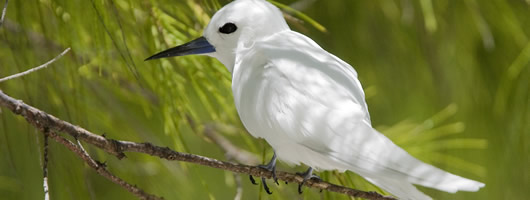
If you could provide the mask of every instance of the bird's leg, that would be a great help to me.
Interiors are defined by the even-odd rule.
[[[272,158],[267,165],[258,165],[259,168],[262,168],[272,172],[272,177],[276,184],[279,185],[278,180],[276,176],[276,155],[275,151]],[[261,178],[263,186],[265,190],[268,194],[272,194],[272,192],[270,192],[268,185],[267,185],[264,177]],[[253,183],[251,184],[258,185],[252,176],[252,175],[249,175],[250,181]]]
[[[298,189],[299,194],[302,194],[302,187],[304,183],[308,180],[313,178],[314,179],[320,180],[322,179],[318,176],[313,174],[312,175],[313,169],[314,168],[310,167],[304,172],[300,172],[296,173],[298,175],[303,177],[303,181],[299,184]]]

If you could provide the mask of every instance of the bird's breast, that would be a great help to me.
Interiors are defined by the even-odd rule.
[[[271,80],[264,75],[270,72],[270,70],[263,66],[254,66],[250,63],[246,62],[241,64],[247,65],[234,71],[234,76],[232,82],[232,87],[235,105],[241,120],[249,132],[255,137],[263,138],[261,133],[267,131],[268,127],[270,127],[264,113],[267,112],[276,112],[271,109],[270,104],[277,101],[277,93],[273,90],[271,90]]]

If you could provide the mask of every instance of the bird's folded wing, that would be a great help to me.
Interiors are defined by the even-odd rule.
[[[354,70],[348,65],[319,47],[305,40],[305,37],[292,37],[285,41],[275,41],[272,46],[270,42],[255,45],[256,51],[253,57],[261,57],[263,70],[259,73],[260,91],[260,105],[264,106],[263,121],[271,125],[280,132],[287,134],[289,138],[301,144],[307,145],[315,150],[323,152],[329,151],[330,142],[345,133],[343,129],[351,129],[358,123],[370,123],[367,109],[362,88]]]
[[[361,85],[357,78],[357,74],[352,67],[321,48],[309,38],[292,31],[286,31],[275,35],[264,41],[258,41],[243,52],[237,52],[236,65],[234,71],[232,88],[234,93],[234,99],[243,122],[250,133],[256,137],[266,138],[272,134],[289,134],[288,137],[301,144],[309,145],[314,149],[322,152],[326,151],[332,138],[338,136],[335,129],[329,128],[337,126],[347,120],[347,127],[362,122],[370,124],[370,120]],[[271,129],[279,133],[270,132]]]

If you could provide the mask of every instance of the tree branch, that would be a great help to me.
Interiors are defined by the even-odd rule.
[[[61,120],[53,116],[28,105],[5,94],[0,89],[0,105],[7,108],[17,115],[21,115],[31,124],[40,130],[46,127],[51,133],[60,132],[64,132],[78,139],[80,139],[120,158],[126,157],[123,152],[136,152],[143,153],[169,160],[174,160],[188,162],[239,173],[260,177],[271,178],[271,172],[258,167],[232,163],[218,160],[198,155],[173,151],[169,148],[156,146],[150,143],[138,143],[108,139],[90,132],[82,128]],[[367,192],[349,188],[318,180],[310,179],[303,185],[310,187],[348,195],[354,197],[377,200],[392,200],[396,198],[384,196],[375,192]],[[277,171],[277,178],[284,181],[300,184],[303,180],[302,176],[281,171]],[[77,149],[69,147],[73,152]],[[57,138],[50,135],[50,137]]]
[[[8,4],[8,0],[6,0],[5,5],[4,3],[4,7],[1,14],[0,19],[0,27],[3,25],[6,12]]]
[[[126,182],[125,181],[109,172],[105,167],[105,165],[98,162],[92,159],[86,151],[80,146],[76,145],[72,142],[64,138],[53,132],[47,134],[56,141],[62,144],[77,155],[84,160],[87,165],[94,169],[97,173],[115,183],[121,186],[141,199],[152,200],[158,200],[163,199],[150,194],[149,194],[138,188]]]
[[[44,200],[48,200],[50,199],[49,194],[48,174],[48,158],[49,154],[48,133],[44,133],[44,143],[43,147],[44,151],[43,156],[43,182],[44,196]]]
[[[32,68],[26,71],[9,76],[2,78],[0,78],[0,82],[4,82],[5,81],[23,76],[31,73],[41,69],[45,68],[67,53],[70,49],[70,47],[66,49],[60,54],[51,60],[37,67]]]

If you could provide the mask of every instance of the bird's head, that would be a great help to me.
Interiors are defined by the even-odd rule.
[[[197,54],[205,54],[216,58],[220,61],[231,71],[235,62],[236,54],[242,48],[247,48],[252,46],[254,42],[262,39],[281,31],[288,30],[289,28],[282,15],[281,11],[275,6],[264,0],[235,0],[222,8],[214,15],[204,31],[203,36],[185,44],[160,52],[146,59],[148,60],[167,57]]]

